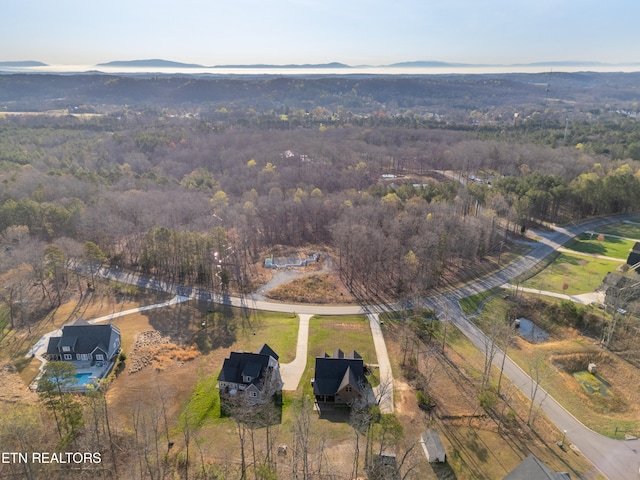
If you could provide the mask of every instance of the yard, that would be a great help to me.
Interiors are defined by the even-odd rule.
[[[519,284],[523,287],[572,295],[594,292],[600,285],[607,273],[615,271],[622,263],[619,262],[567,253],[560,253],[549,266],[532,277]]]
[[[640,223],[632,222],[621,222],[623,223],[611,224],[606,226],[599,229],[597,233],[602,233],[606,235],[614,235],[627,238],[635,239],[640,242]]]
[[[574,251],[591,255],[596,255],[621,259],[626,260],[635,242],[634,241],[596,233],[592,234],[585,233],[581,235],[567,244],[566,248]]]

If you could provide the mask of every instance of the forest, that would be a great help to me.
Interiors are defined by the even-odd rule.
[[[72,264],[105,265],[147,274],[186,285],[239,293],[257,289],[255,269],[270,254],[283,248],[312,248],[331,252],[344,285],[361,301],[411,300],[458,278],[466,270],[498,252],[525,229],[601,215],[637,212],[640,205],[640,130],[637,123],[637,74],[581,74],[376,78],[218,78],[15,75],[0,75],[0,312],[9,329],[25,329],[76,294],[93,287],[74,278],[68,269]],[[103,423],[102,398],[88,399],[98,425]]]

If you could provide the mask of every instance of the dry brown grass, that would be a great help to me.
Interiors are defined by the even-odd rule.
[[[335,303],[347,303],[353,300],[350,294],[344,287],[336,274],[323,274],[319,275],[311,275],[296,279],[292,281],[273,289],[266,294],[267,297],[278,301],[304,303],[320,304]]]
[[[164,370],[175,363],[183,363],[195,359],[201,354],[194,346],[191,346],[184,348],[172,343],[168,343],[155,348],[152,354],[152,359],[151,366],[157,370]]]

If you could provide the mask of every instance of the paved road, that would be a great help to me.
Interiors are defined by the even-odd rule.
[[[556,228],[553,232],[539,235],[539,239],[528,254],[492,275],[454,289],[425,298],[426,304],[440,312],[444,312],[448,320],[455,324],[478,348],[484,351],[486,337],[462,312],[459,303],[461,299],[502,285],[528,271],[575,236],[586,231],[597,231],[601,226],[638,217],[621,215],[592,220],[564,228]],[[585,427],[543,390],[538,389],[536,400],[547,416],[562,430],[567,430],[567,438],[605,475],[613,480],[637,480],[640,467],[640,440],[620,441],[611,439],[598,434]],[[250,297],[240,298],[217,294],[179,286],[142,276],[103,269],[98,273],[104,277],[150,289],[169,292],[201,300],[243,307],[274,311],[309,314],[368,314],[377,313],[382,309],[377,306],[324,306],[283,304],[268,302]],[[506,356],[504,370],[506,376],[530,398],[532,382],[531,378]],[[498,352],[493,362],[499,366],[502,361],[502,352]],[[398,305],[390,305],[386,309],[402,308]]]

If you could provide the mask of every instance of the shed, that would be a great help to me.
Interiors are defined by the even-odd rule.
[[[503,480],[570,480],[571,478],[570,474],[566,472],[554,472],[550,469],[540,460],[532,454],[531,454],[503,478]]]
[[[437,432],[434,429],[424,431],[421,435],[421,443],[429,463],[442,462],[446,462],[446,452]]]

